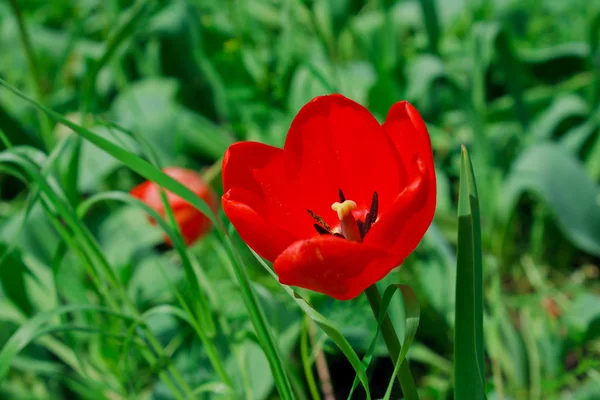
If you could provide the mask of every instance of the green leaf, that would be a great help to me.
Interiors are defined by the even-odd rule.
[[[454,351],[454,399],[459,400],[476,400],[485,398],[484,385],[485,374],[484,369],[482,262],[481,236],[478,197],[475,183],[473,169],[466,149],[463,145],[461,157],[461,163],[458,214],[459,223],[457,253],[456,295]]]
[[[515,51],[511,35],[498,23],[478,23],[473,29],[475,42],[476,62],[481,62],[480,68],[486,73],[493,60],[497,59],[503,74],[505,84],[514,101],[514,111],[523,127],[526,131],[529,123],[529,117],[527,109],[525,106],[522,79],[522,67]]]
[[[565,313],[565,320],[569,329],[569,334],[577,340],[577,342],[582,342],[600,337],[600,296],[592,293],[582,293],[575,298]]]
[[[590,110],[584,99],[577,95],[571,94],[557,97],[547,109],[540,113],[532,125],[530,132],[530,137],[531,141],[536,141],[551,139],[555,134],[561,123],[568,119],[575,118],[583,118],[589,114]]]
[[[0,283],[5,295],[27,315],[31,315],[32,311],[32,305],[29,299],[25,283],[25,279],[28,269],[24,263],[20,253],[15,250],[10,251],[10,248],[3,243],[0,243]]]
[[[434,54],[438,54],[438,46],[441,32],[440,28],[439,21],[436,4],[436,0],[420,0],[420,3],[424,19],[426,31],[428,37],[429,51]]]
[[[537,195],[552,211],[559,227],[568,239],[578,248],[596,256],[600,255],[600,189],[587,173],[585,169],[574,156],[558,145],[550,143],[542,143],[525,150],[514,163],[512,170],[504,184],[503,212],[507,218],[515,210],[518,201],[524,192],[531,192]]]

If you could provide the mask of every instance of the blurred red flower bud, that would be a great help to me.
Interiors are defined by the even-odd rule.
[[[175,219],[188,246],[203,236],[210,230],[212,225],[209,219],[182,198],[168,191],[166,191],[167,199],[173,211]],[[184,185],[207,203],[210,208],[216,213],[218,209],[218,199],[215,193],[204,181],[199,174],[191,170],[178,167],[169,167],[162,170],[163,172]],[[160,196],[159,185],[150,181],[145,181],[131,190],[131,195],[141,200],[157,211],[164,217],[165,213],[162,201]],[[165,237],[166,243],[171,244],[170,238]],[[150,218],[151,223],[156,224],[156,221]]]

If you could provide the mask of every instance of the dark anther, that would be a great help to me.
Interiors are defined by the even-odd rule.
[[[366,233],[365,230],[365,222],[361,221],[362,220],[358,220],[356,221],[359,229],[359,231],[361,235],[361,239],[363,239]]]
[[[342,202],[342,203],[347,200],[346,199],[342,190],[340,189],[338,189],[339,199],[340,197],[340,202]]]
[[[317,232],[321,235],[327,234],[331,234],[331,232],[320,225],[315,223],[313,225]]]
[[[323,220],[323,218],[318,215],[311,210],[309,209],[307,209],[307,211],[310,215],[317,223],[328,231],[331,231],[331,229],[329,225]]]
[[[370,208],[369,213],[371,216],[371,222],[373,223],[377,219],[378,213],[378,193],[374,192],[372,199],[371,207]]]
[[[334,233],[334,236],[341,237],[339,238],[344,238],[345,240],[345,236],[340,233]]]
[[[372,225],[376,220],[378,215],[378,196],[377,192],[374,192],[370,209],[365,218],[364,227],[360,234],[364,237],[370,229]]]

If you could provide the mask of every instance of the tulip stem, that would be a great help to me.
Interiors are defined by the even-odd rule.
[[[393,362],[395,366],[400,354],[401,346],[399,340],[389,316],[386,311],[382,324],[380,328],[385,342]],[[415,383],[408,364],[408,360],[405,358],[402,363],[398,375],[398,379],[406,400],[417,400],[419,399]],[[378,320],[381,309],[381,304],[382,298],[377,286],[374,284],[365,290],[365,294],[369,302],[376,321]]]

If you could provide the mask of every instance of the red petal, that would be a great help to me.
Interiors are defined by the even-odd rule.
[[[328,235],[297,242],[288,247],[275,261],[274,268],[279,277],[281,283],[300,287],[323,293],[339,300],[347,300],[357,296],[368,287],[384,277],[393,267],[382,263],[389,255],[386,251],[380,248],[362,243],[354,242]]]
[[[404,166],[406,171],[414,171],[413,164],[416,155],[425,162],[429,180],[433,180],[433,189],[435,192],[435,172],[432,148],[430,138],[425,123],[416,109],[409,103],[404,100],[393,105],[390,109],[383,127],[386,133],[391,139],[395,146]]]
[[[238,142],[230,146],[227,150],[223,158],[222,171],[222,178],[224,193],[235,187],[246,189],[254,193],[262,193],[262,189],[260,182],[263,177],[261,172],[271,164],[278,163],[282,155],[282,149],[256,142]],[[283,174],[280,176],[283,181]]]
[[[131,188],[130,194],[134,197],[141,200],[144,200],[146,196],[146,193],[148,190],[153,184],[153,182],[147,181],[145,181],[136,186],[132,189]]]
[[[395,143],[398,152],[408,170],[411,177],[411,182],[396,199],[389,210],[382,215],[365,238],[365,242],[388,248],[395,254],[394,262],[398,264],[414,250],[431,224],[435,210],[436,200],[436,189],[435,170],[430,140],[424,123],[417,111],[408,102],[399,102],[391,108],[386,121],[383,126]]]
[[[290,182],[304,207],[311,209],[332,224],[338,222],[330,207],[332,203],[339,200],[338,189],[342,189],[347,199],[355,200],[359,208],[369,208],[374,191],[379,193],[380,209],[385,209],[392,201],[406,182],[406,177],[393,145],[376,119],[361,105],[341,95],[329,95],[315,98],[301,109],[292,123],[284,147],[284,154],[286,170]]]
[[[277,224],[269,222],[265,217],[266,214],[264,201],[253,193],[247,190],[235,187],[226,192],[222,199],[222,204],[224,212],[235,227],[238,233],[245,243],[262,257],[270,261],[274,261],[278,255],[284,251],[289,245],[299,239],[285,230],[280,228]]]
[[[306,207],[301,206],[295,193],[289,189],[283,166],[283,153],[281,149],[255,142],[241,142],[231,145],[225,154],[223,161],[223,185],[225,193],[233,188],[243,189],[254,194],[262,200],[261,217],[271,225],[285,226],[287,230],[292,231],[300,238],[309,237],[315,234],[312,224],[312,220],[306,211]]]

